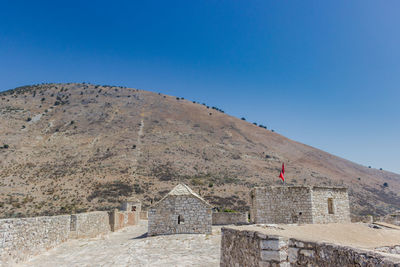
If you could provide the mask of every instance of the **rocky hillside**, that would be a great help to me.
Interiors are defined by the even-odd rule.
[[[250,188],[259,185],[280,184],[278,177],[282,161],[286,163],[287,184],[345,185],[350,188],[351,208],[354,215],[376,214],[381,215],[400,207],[400,175],[365,167],[291,140],[271,131],[223,113],[218,109],[176,97],[129,88],[83,84],[45,84],[18,88],[0,93],[0,217],[26,216],[67,213],[98,209],[108,209],[118,206],[119,201],[128,196],[137,196],[147,206],[159,199],[181,180],[216,206],[239,210],[248,209],[248,193]]]

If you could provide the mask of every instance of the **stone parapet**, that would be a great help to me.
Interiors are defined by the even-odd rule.
[[[10,266],[26,260],[33,256],[55,247],[68,239],[85,238],[90,238],[109,233],[112,230],[117,230],[129,225],[135,225],[139,223],[139,212],[131,212],[121,211],[111,212],[110,217],[107,211],[95,211],[91,212],[68,215],[35,217],[29,218],[0,219],[0,266]]]
[[[95,237],[102,234],[106,234],[110,232],[110,228],[109,217],[108,212],[104,211],[93,211],[95,212],[90,212],[71,215],[70,238],[88,238]]]
[[[65,241],[69,238],[71,217],[70,215],[63,215],[61,216],[49,216],[26,218],[4,219],[0,220],[0,266],[9,266],[26,260],[30,257],[38,254],[56,246]]]
[[[392,257],[375,251],[321,242],[313,242],[273,235],[267,235],[258,231],[234,229],[230,228],[222,228],[221,251],[221,257],[220,266],[224,267],[233,266],[302,266],[375,266],[400,267],[400,258]],[[399,246],[380,248],[382,252],[397,254]]]

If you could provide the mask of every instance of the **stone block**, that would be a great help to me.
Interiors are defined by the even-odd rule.
[[[284,247],[287,246],[287,242],[286,242],[282,240],[262,240],[261,239],[260,244],[261,249],[268,250],[279,250]]]
[[[288,249],[288,261],[291,263],[296,263],[298,258],[298,250],[300,249],[291,247],[289,248]]]
[[[306,257],[314,257],[315,253],[313,250],[303,249],[301,249],[299,253],[305,256]]]
[[[275,261],[279,262],[283,261],[287,259],[287,252],[285,251],[272,251],[264,250],[262,251],[261,252],[261,259],[264,261]]]

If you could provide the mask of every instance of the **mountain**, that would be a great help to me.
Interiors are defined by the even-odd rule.
[[[400,207],[400,175],[381,170],[365,167],[287,138],[271,131],[226,114],[218,108],[214,108],[181,98],[130,88],[71,83],[67,84],[45,84],[21,87],[0,93],[0,217],[46,215],[114,208],[126,197],[135,196],[143,201],[145,207],[158,200],[175,185],[179,182],[185,183],[215,206],[238,210],[247,210],[249,206],[249,191],[252,187],[282,183],[278,177],[282,162],[286,164],[287,184],[328,185],[343,185],[349,188],[352,215],[384,215]]]

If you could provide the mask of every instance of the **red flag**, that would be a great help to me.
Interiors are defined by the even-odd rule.
[[[284,167],[284,163],[282,163],[282,169],[279,176],[282,180],[283,182],[284,180],[284,174],[285,172]]]
[[[282,172],[281,171],[279,176],[282,180],[283,181],[284,181],[284,177]]]

